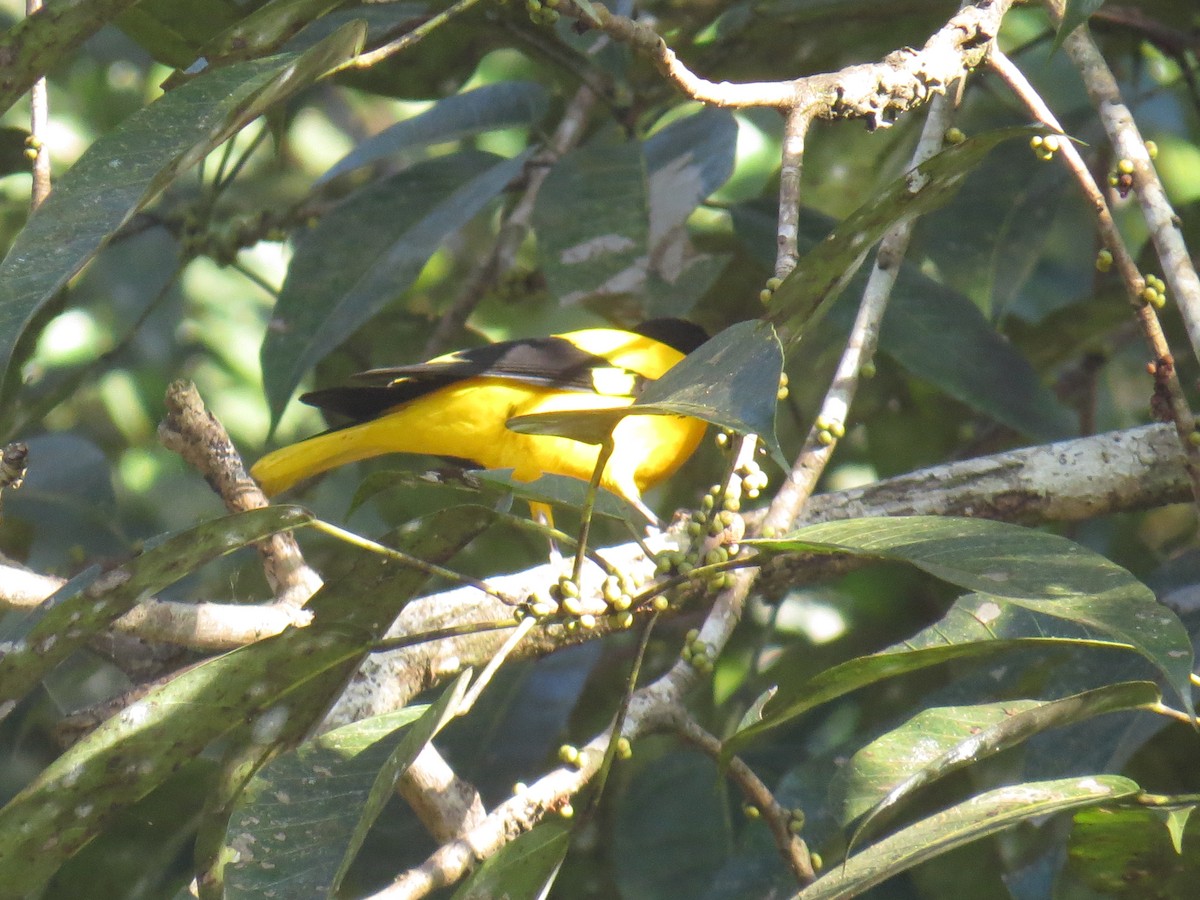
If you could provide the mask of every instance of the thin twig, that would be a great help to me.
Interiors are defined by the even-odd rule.
[[[1180,310],[1195,356],[1200,360],[1200,281],[1182,236],[1180,219],[1170,204],[1131,112],[1123,101],[1117,81],[1091,36],[1088,26],[1084,24],[1075,29],[1064,41],[1063,48],[1080,73],[1087,91],[1117,157],[1133,163],[1133,186],[1153,243],[1163,268],[1163,276]],[[1055,22],[1062,20],[1060,4],[1048,3]]]
[[[779,203],[777,230],[777,255],[774,275],[780,279],[786,278],[795,267],[799,256],[798,251],[799,218],[802,165],[807,132],[812,120],[812,115],[806,108],[794,107],[789,112],[786,119],[781,156]]]
[[[751,804],[761,813],[782,855],[800,884],[810,884],[816,877],[808,847],[791,829],[793,819],[792,812],[779,804],[770,790],[739,757],[732,757],[727,764],[727,772]],[[679,735],[714,759],[720,759],[721,743],[698,724],[689,714],[681,710],[673,725]]]
[[[30,89],[30,135],[27,145],[32,154],[32,170],[31,209],[36,210],[48,195],[51,189],[51,174],[49,149],[46,142],[48,127],[48,107],[47,84],[44,76],[35,80]],[[42,0],[26,0],[26,14],[31,17],[42,8]]]
[[[166,396],[167,413],[158,430],[160,442],[199,470],[230,512],[266,507],[268,502],[258,485],[248,474],[226,430],[205,407],[194,385],[189,382],[178,381],[169,386]],[[279,603],[301,607],[321,585],[320,577],[305,564],[292,534],[277,534],[258,543],[266,574]]]
[[[478,4],[481,0],[460,0],[452,6],[433,16],[412,30],[372,51],[362,53],[340,66],[336,71],[342,71],[350,69],[367,69],[414,45],[438,27]]]
[[[1190,441],[1195,428],[1195,420],[1175,370],[1171,350],[1154,307],[1142,298],[1146,283],[1115,222],[1105,197],[1073,142],[1064,138],[1058,150],[1095,216],[1098,232],[1104,246],[1112,255],[1115,268],[1125,286],[1126,294],[1155,362],[1154,377],[1169,405],[1171,419],[1179,436],[1196,501],[1200,504],[1200,448]],[[997,49],[989,57],[989,64],[1038,121],[1061,133],[1063,129],[1053,113],[1018,67]]]
[[[856,319],[832,382],[803,448],[785,482],[777,493],[763,522],[763,528],[779,533],[787,530],[799,515],[831,457],[857,388],[862,368],[874,355],[883,316],[899,273],[915,221],[909,220],[893,226],[881,241]],[[912,162],[914,168],[941,150],[954,105],[946,96],[938,96],[931,104]],[[915,176],[909,189],[915,192],[924,186]]]

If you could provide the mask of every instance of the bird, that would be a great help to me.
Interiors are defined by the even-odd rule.
[[[515,481],[528,482],[548,473],[590,481],[601,448],[565,437],[518,433],[506,426],[512,418],[543,413],[630,406],[644,389],[708,339],[702,327],[681,319],[651,319],[631,329],[592,328],[548,336],[505,341],[447,354],[420,364],[368,370],[353,376],[351,384],[308,392],[299,399],[331,416],[345,417],[349,423],[266,454],[250,470],[268,496],[276,496],[306,478],[349,463],[392,453],[424,454],[462,459],[486,469],[512,469]],[[707,425],[699,419],[675,415],[638,415],[623,417],[612,432],[612,453],[598,483],[636,507],[652,524],[659,520],[642,500],[642,493],[669,477],[696,451]],[[532,504],[536,518],[549,513],[543,505]]]

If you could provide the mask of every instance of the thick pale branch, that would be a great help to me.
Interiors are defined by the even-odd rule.
[[[834,119],[864,118],[870,128],[889,126],[899,115],[920,106],[981,62],[1010,5],[1009,0],[982,0],[964,7],[918,50],[906,48],[893,52],[879,62],[848,67],[839,71],[782,81],[739,84],[707,81],[691,72],[650,26],[609,12],[603,5],[594,2],[597,18],[580,17],[650,58],[662,74],[693,99],[721,107],[770,107],[805,110],[813,118]]]
[[[930,468],[861,487],[812,497],[798,525],[855,517],[889,515],[953,515],[983,517],[1022,523],[1074,522],[1127,511],[1151,508],[1191,499],[1189,482],[1172,428],[1157,425],[1007,452]],[[451,640],[432,642],[372,656],[330,714],[336,724],[401,708],[414,695],[468,667],[485,663],[504,641],[505,633],[489,631]],[[511,609],[467,587],[419,598],[407,605],[390,632],[394,636],[510,618]],[[607,633],[603,620],[594,633],[566,635],[539,628],[530,633],[514,653],[515,658],[540,657],[577,640],[590,640]],[[522,596],[558,577],[558,568],[541,566],[522,572],[493,578],[488,581],[505,595]],[[619,571],[651,577],[654,565],[634,542],[601,551]],[[758,588],[768,594],[801,578],[814,578],[812,563],[804,563],[809,572],[792,570],[767,573]],[[598,589],[599,578],[585,570],[584,594]],[[651,550],[661,549],[670,538],[660,537],[651,542]]]

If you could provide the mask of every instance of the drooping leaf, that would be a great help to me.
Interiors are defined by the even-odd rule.
[[[311,516],[300,507],[276,506],[235,514],[204,523],[161,540],[122,566],[103,572],[95,565],[71,580],[47,600],[24,615],[6,617],[0,629],[0,638],[6,651],[0,654],[0,717],[46,673],[92,637],[137,604],[189,574],[207,562],[276,532],[297,528],[311,522]]]
[[[1192,707],[1189,683],[1193,652],[1185,629],[1175,614],[1157,602],[1152,592],[1123,568],[1073,542],[1058,536],[991,520],[917,516],[861,519],[808,526],[778,540],[750,542],[769,552],[847,553],[851,555],[907,562],[946,582],[1034,609],[1042,614],[1061,618],[1131,646],[1160,668],[1189,711]]]
[[[818,705],[871,684],[953,660],[984,660],[1025,647],[1120,648],[1134,650],[1166,673],[1173,688],[1186,690],[1183,666],[1190,666],[1191,650],[1180,622],[1126,571],[1062,538],[986,520],[931,519],[928,532],[918,516],[910,531],[905,517],[832,523],[834,530],[815,532],[832,541],[820,547],[804,543],[813,533],[801,528],[805,541],[782,542],[824,553],[848,540],[867,556],[905,560],[952,583],[967,587],[989,585],[991,593],[972,593],[958,599],[942,619],[911,638],[878,653],[853,659],[799,682],[789,678],[787,657],[768,674],[779,683],[777,692],[764,706],[761,719],[746,724],[722,746],[723,759],[737,753],[767,732],[792,721]],[[966,529],[954,538],[955,521]],[[934,542],[924,545],[922,535]]]
[[[546,91],[539,83],[527,81],[508,81],[486,85],[441,99],[426,111],[401,121],[364,140],[322,175],[315,184],[321,185],[347,173],[410,149],[454,141],[492,130],[534,125],[545,115],[548,99]]]
[[[538,194],[532,222],[538,238],[538,253],[549,291],[562,304],[578,303],[587,297],[627,294],[636,290],[644,279],[649,231],[648,196],[643,146],[639,141],[595,140],[561,158],[550,172]]]
[[[897,807],[921,788],[958,769],[1023,742],[1043,731],[1073,724],[1092,717],[1157,702],[1160,698],[1157,686],[1149,682],[1125,682],[1051,701],[1019,700],[971,706],[925,709],[903,725],[859,749],[836,777],[831,787],[843,826],[862,816],[853,841],[860,844],[867,833],[874,833]]]
[[[250,780],[229,822],[225,841],[236,857],[225,869],[225,897],[256,898],[278,891],[313,897],[333,896],[361,847],[366,834],[394,792],[398,778],[455,712],[470,676],[466,671],[431,706],[409,708],[390,714],[365,719],[324,734],[271,761]]]
[[[1111,774],[1026,783],[986,792],[920,821],[854,855],[799,893],[796,900],[826,900],[857,895],[895,875],[954,848],[1014,826],[1026,820],[1074,809],[1096,806],[1138,793],[1139,786],[1129,779]]]
[[[362,27],[353,23],[303,54],[283,54],[215,70],[164,96],[128,118],[121,126],[96,140],[59,182],[25,227],[0,266],[0,371],[7,371],[16,342],[41,307],[84,266],[121,226],[147,205],[182,172],[267,109],[299,91],[354,54],[361,43]]]
[[[192,759],[214,740],[251,722],[252,739],[265,744],[282,729],[301,734],[319,718],[402,607],[427,579],[424,573],[377,554],[347,551],[308,605],[314,617],[310,626],[290,630],[188,669],[112,717],[48,766],[0,811],[0,880],[14,896],[37,895],[62,862],[102,831],[113,816],[154,789],[180,765]],[[450,509],[428,519],[423,528],[406,531],[400,549],[429,562],[444,562],[483,528],[478,519]]]
[[[990,132],[949,147],[890,184],[836,227],[820,244],[804,255],[771,299],[768,318],[780,328],[786,346],[790,348],[826,309],[856,273],[866,255],[887,230],[897,223],[928,213],[948,201],[966,173],[979,164],[990,151],[1003,141],[1045,131],[1038,128],[1017,127]]]
[[[275,424],[300,380],[320,360],[408,288],[446,237],[468,222],[520,172],[529,151],[509,160],[473,150],[420,163],[380,182],[372,183],[348,197],[300,239],[261,351],[264,387]]]
[[[453,895],[453,900],[489,900],[500,897],[544,897],[555,877],[570,845],[571,830],[569,825],[561,820],[548,820],[504,845],[499,851],[487,857]]]
[[[625,415],[683,415],[698,418],[733,432],[757,435],[779,464],[787,468],[775,435],[775,413],[782,366],[782,349],[771,325],[749,320],[730,327],[686,357],[648,387],[632,406],[606,410],[589,410],[521,416],[508,421],[508,428],[524,433],[561,435],[588,443],[601,444]]]

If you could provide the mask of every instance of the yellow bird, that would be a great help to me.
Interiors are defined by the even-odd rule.
[[[350,424],[277,450],[260,459],[251,472],[269,496],[280,493],[305,478],[345,464],[390,453],[417,453],[465,459],[484,468],[512,469],[515,480],[532,481],[546,472],[590,481],[600,451],[597,446],[560,437],[520,434],[505,425],[515,417],[547,412],[624,407],[632,404],[647,382],[658,378],[708,338],[701,327],[679,319],[656,319],[630,330],[594,328],[541,338],[508,341],[445,355],[422,364],[373,370],[354,376],[356,384],[304,394],[301,401],[352,420]],[[623,418],[613,431],[613,450],[599,484],[629,501],[652,521],[657,519],[641,500],[641,493],[670,476],[696,449],[707,426],[701,420],[679,416],[638,415]]]

